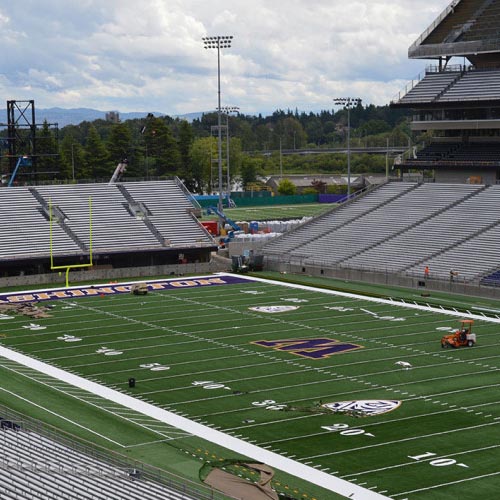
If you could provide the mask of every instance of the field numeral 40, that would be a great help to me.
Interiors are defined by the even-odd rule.
[[[430,461],[429,462],[430,465],[436,467],[442,467],[456,465],[460,467],[469,468],[466,464],[461,463],[457,463],[457,461],[451,458],[437,458]],[[427,452],[421,455],[413,456],[409,456],[407,457],[417,461],[428,459],[437,456],[437,454],[432,452]]]

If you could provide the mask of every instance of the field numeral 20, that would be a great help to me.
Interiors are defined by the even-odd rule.
[[[340,424],[335,424],[331,426],[323,426],[320,428],[333,432],[338,432],[344,436],[352,436],[365,435],[369,437],[375,437],[373,434],[369,433],[362,429],[356,428],[352,428],[347,424],[338,423]]]
[[[469,468],[466,464],[461,463],[457,463],[457,461],[451,458],[437,458],[430,461],[429,460],[429,464],[435,467],[442,467],[456,465],[460,467]],[[423,454],[415,456],[409,456],[407,457],[417,461],[428,459],[437,456],[437,454],[432,452],[427,452]]]

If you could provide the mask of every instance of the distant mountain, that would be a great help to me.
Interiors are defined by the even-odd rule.
[[[66,109],[57,107],[44,109],[35,107],[36,122],[41,125],[45,120],[52,124],[57,123],[59,128],[69,125],[77,125],[84,121],[93,121],[99,119],[105,119],[107,111],[101,111],[89,108],[76,108]],[[123,121],[143,118],[147,116],[149,112],[119,112],[120,120]],[[195,119],[199,118],[204,114],[201,112],[173,116],[184,119],[190,122]],[[6,123],[7,112],[6,108],[0,111]],[[166,113],[156,112],[151,113],[156,116],[165,116]],[[0,118],[0,122],[4,122],[3,118]]]

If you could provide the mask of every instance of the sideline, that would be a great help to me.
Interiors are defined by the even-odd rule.
[[[110,388],[106,387],[4,347],[0,345],[0,356],[8,359],[60,380],[113,402],[222,446],[253,459],[267,464],[294,476],[300,477],[316,485],[354,500],[388,500],[388,497],[280,455],[185,418]],[[227,279],[227,284],[240,282],[259,282],[297,289],[314,291],[325,294],[351,298],[365,301],[423,311],[427,311],[459,317],[465,317],[500,324],[500,318],[492,318],[484,315],[460,312],[442,308],[367,296],[315,287],[229,273],[219,273],[207,276],[179,278],[159,280],[147,280],[148,284],[159,284],[158,288],[167,288],[169,283],[178,282],[182,286],[190,286],[194,280],[194,286],[201,286],[196,280],[207,280],[215,276]],[[96,286],[96,291],[91,287],[72,287],[68,289],[89,291],[100,293],[102,289],[108,286],[107,293],[128,293],[126,287],[134,282]],[[19,296],[35,292],[27,291],[1,295]],[[76,298],[76,294],[69,297],[51,295],[44,300],[59,298]],[[208,283],[204,281],[202,285],[226,284],[214,282]],[[56,290],[64,295],[63,289]],[[16,301],[22,302],[24,298]],[[85,292],[79,296],[84,296]]]
[[[480,320],[488,322],[500,324],[500,317],[493,318],[482,314],[475,314],[468,312],[459,311],[435,306],[425,305],[409,302],[402,300],[387,299],[355,294],[357,293],[344,292],[336,290],[331,290],[323,288],[318,288],[311,285],[305,285],[274,280],[265,278],[261,278],[253,276],[236,275],[242,279],[245,279],[251,282],[254,281],[263,283],[283,286],[303,290],[313,291],[321,293],[360,300],[410,309],[445,314],[456,317],[460,317]],[[237,276],[230,273],[219,273],[216,275],[230,277]]]
[[[217,444],[292,475],[297,476],[326,489],[355,500],[388,500],[388,497],[361,487],[344,480],[264,449],[206,426],[190,420],[110,388],[101,385],[29,357],[25,355],[0,346],[0,356],[21,364],[40,372],[56,378],[81,389],[85,390],[162,422],[169,424],[206,440]]]

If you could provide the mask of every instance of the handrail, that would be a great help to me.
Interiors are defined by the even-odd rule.
[[[141,476],[160,485],[168,487],[198,500],[221,500],[226,497],[218,494],[212,489],[195,483],[177,475],[131,458],[114,451],[109,450],[94,443],[78,438],[66,431],[61,430],[49,424],[17,412],[0,404],[0,416],[20,426],[23,431],[33,432],[82,454],[103,462],[124,472],[132,470],[140,470]]]
[[[409,48],[409,53],[422,43],[422,41],[426,39],[435,28],[440,24],[443,19],[453,12],[455,8],[459,4],[461,0],[453,0],[430,25],[417,39]]]
[[[194,198],[193,194],[189,191],[181,180],[176,176],[175,175],[174,180],[178,187],[183,191],[186,196],[196,209],[197,209],[201,210],[201,206],[198,201]]]

